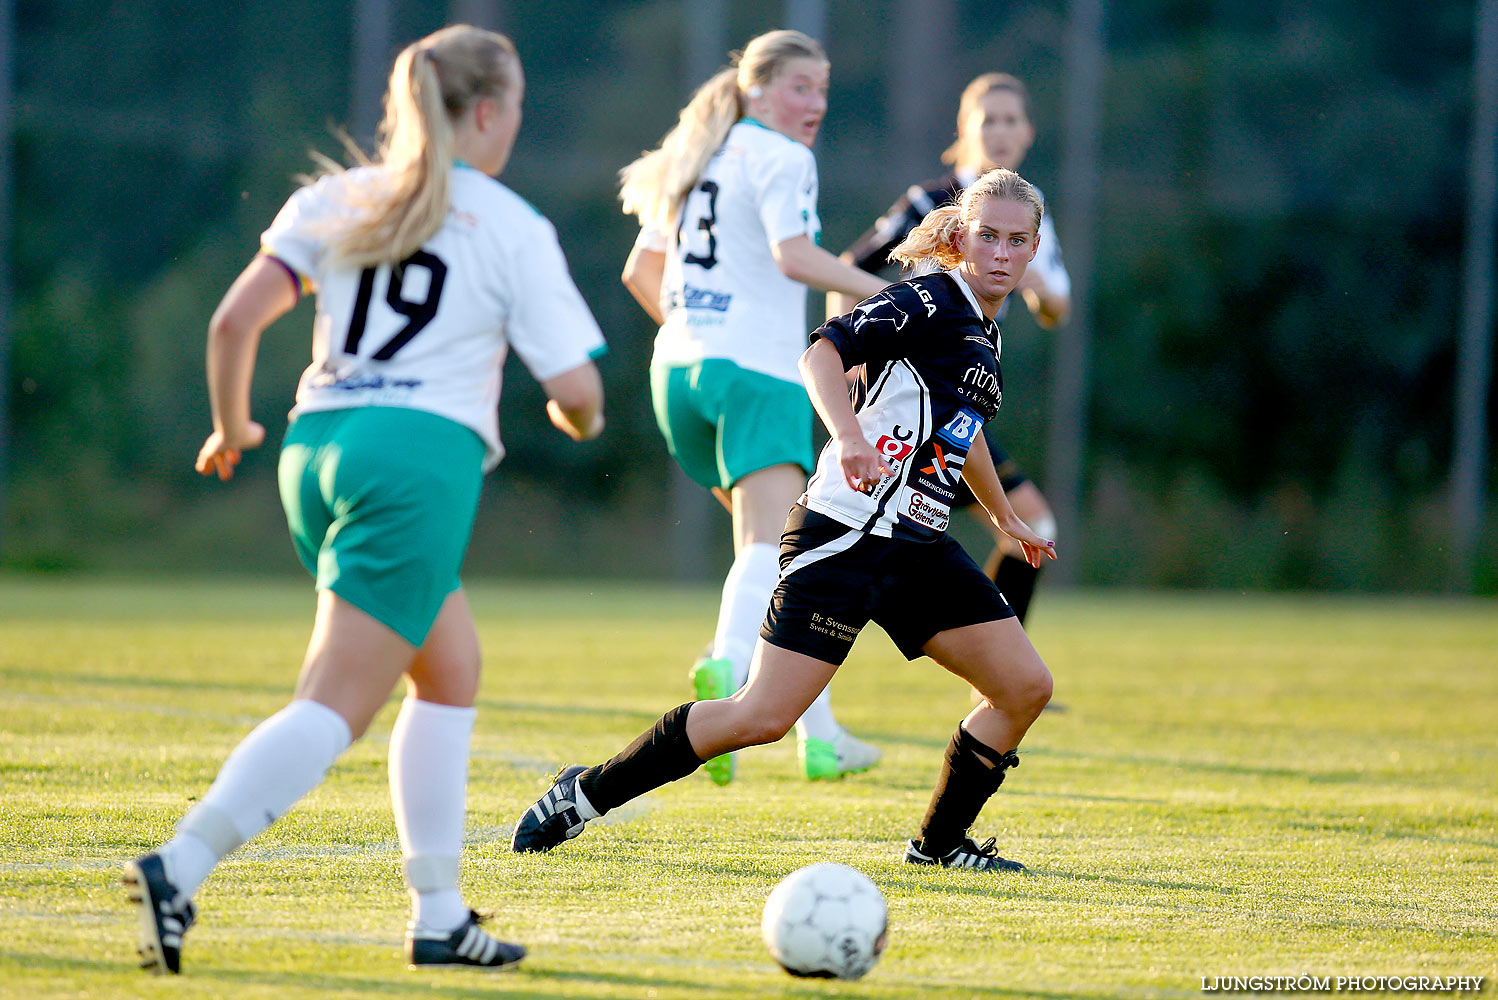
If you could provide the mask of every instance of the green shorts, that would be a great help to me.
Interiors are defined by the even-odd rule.
[[[415,646],[422,645],[447,596],[461,586],[459,575],[481,491],[484,444],[475,431],[446,418],[413,409],[367,406],[301,414],[287,429],[278,467],[280,493],[297,556],[315,577],[318,590],[328,589],[389,627]]]
[[[654,363],[651,368],[652,399],[657,422],[670,452],[687,475],[702,486],[728,489],[750,473],[781,464],[796,465],[809,474],[815,465],[812,430],[813,408],[802,385],[745,369],[724,359],[710,359],[681,367]]]

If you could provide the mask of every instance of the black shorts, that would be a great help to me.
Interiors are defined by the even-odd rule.
[[[798,504],[791,510],[781,542],[780,560],[781,576],[759,635],[771,644],[835,664],[842,664],[862,628],[871,620],[880,625],[909,660],[923,655],[922,648],[937,633],[956,628],[1015,616],[996,586],[955,541],[945,535],[933,542],[890,539],[866,534]]]
[[[1014,458],[984,430],[989,450],[1001,485],[1006,494],[1028,481],[1029,477]],[[956,495],[951,505],[954,509],[974,505],[977,501],[964,479],[956,487]]]

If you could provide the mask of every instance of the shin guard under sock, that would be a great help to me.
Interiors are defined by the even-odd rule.
[[[929,856],[941,858],[959,846],[984,805],[1003,783],[1007,769],[1018,766],[1019,760],[1016,751],[1001,752],[982,743],[959,725],[947,747],[934,792],[920,828],[921,851]]]
[[[588,769],[579,775],[578,783],[589,801],[600,815],[642,794],[691,774],[703,763],[693,748],[686,732],[686,720],[693,703],[688,702],[667,712],[648,730],[635,739],[628,747],[606,762]]]

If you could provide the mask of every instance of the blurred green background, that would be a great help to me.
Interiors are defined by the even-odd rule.
[[[1473,86],[1473,4],[1464,2],[1112,2],[1107,10],[1091,316],[1092,352],[1080,516],[1060,537],[1079,542],[1082,584],[1193,588],[1439,590],[1451,586],[1449,480]],[[208,427],[202,351],[207,317],[316,149],[335,154],[334,126],[359,130],[371,107],[356,107],[355,26],[371,5],[332,0],[144,4],[29,0],[14,4],[12,311],[7,379],[10,450],[0,529],[0,565],[20,570],[297,571],[274,490],[275,447],[249,457],[230,486],[196,477],[190,463]],[[650,413],[646,375],[653,328],[616,279],[636,230],[615,201],[616,171],[665,132],[693,86],[754,34],[785,25],[791,3],[715,3],[723,46],[705,69],[688,48],[692,1],[387,3],[383,56],[454,19],[490,19],[517,42],[528,76],[524,129],[505,181],[555,222],[577,282],[607,334],[608,431],[600,441],[574,447],[545,423],[539,389],[512,359],[500,413],[509,456],[487,485],[468,574],[719,578],[729,559],[727,520],[703,497],[684,504]],[[841,251],[913,181],[939,174],[962,84],[982,71],[1009,70],[1030,84],[1039,139],[1022,171],[1047,191],[1066,247],[1068,208],[1062,173],[1066,3],[838,2],[816,6],[832,65],[831,105],[818,147],[824,246]],[[1006,326],[1001,438],[1045,487],[1055,338],[1018,314]],[[309,349],[311,308],[305,303],[265,336],[253,411],[277,439]],[[1498,593],[1498,520],[1490,460],[1474,585]]]

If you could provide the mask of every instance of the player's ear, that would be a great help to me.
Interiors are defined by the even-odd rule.
[[[474,124],[479,132],[484,132],[493,127],[497,120],[499,113],[498,101],[491,97],[482,97],[474,103],[472,113],[474,117]]]
[[[1033,262],[1038,251],[1038,247],[1040,242],[1040,235],[1038,231],[1032,236],[1031,247],[1031,253],[1028,259]]]

